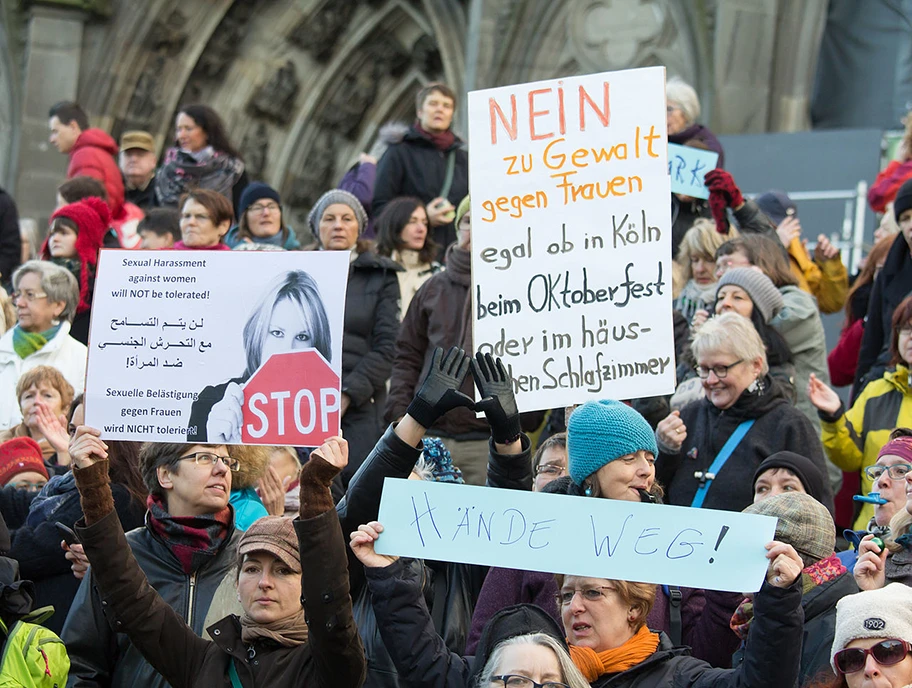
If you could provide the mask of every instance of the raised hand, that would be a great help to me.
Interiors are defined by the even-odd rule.
[[[87,426],[79,426],[69,443],[68,452],[74,464],[81,469],[92,465],[98,461],[108,459],[107,446],[100,438],[101,431]]]
[[[70,439],[67,429],[67,419],[64,415],[55,416],[46,404],[39,402],[35,404],[36,414],[36,424],[38,430],[55,450],[59,454],[66,454]]]
[[[803,561],[792,546],[778,541],[772,541],[766,545],[767,557],[770,561],[767,574],[767,582],[774,587],[787,588],[800,576],[804,566]]]
[[[521,434],[520,418],[513,390],[513,382],[500,358],[495,360],[489,353],[483,355],[479,351],[471,362],[474,381],[482,398],[475,406],[476,410],[483,411],[491,427],[492,436],[496,444],[508,444],[517,440]]]
[[[860,590],[872,590],[884,587],[885,583],[885,564],[888,553],[887,547],[881,548],[874,540],[874,535],[867,535],[860,541],[858,549],[859,555],[852,573]]]
[[[687,430],[683,421],[680,417],[679,411],[675,410],[659,423],[656,430],[657,438],[662,446],[674,452],[679,451],[687,437]]]
[[[444,356],[442,348],[437,347],[433,353],[430,367],[426,376],[407,410],[407,414],[426,429],[432,427],[437,419],[452,409],[458,407],[475,408],[474,402],[471,398],[459,391],[469,370],[470,360],[463,350],[453,346]]]
[[[349,450],[347,441],[340,436],[334,436],[325,440],[323,444],[312,452],[312,456],[318,456],[327,462],[339,469],[343,469],[347,466],[349,458]]]
[[[801,236],[801,225],[798,218],[794,216],[786,216],[779,224],[776,229],[777,234],[784,247],[788,249],[792,241],[796,238]]]
[[[817,243],[814,250],[814,260],[818,263],[822,263],[839,258],[839,249],[831,243],[829,239],[821,233],[817,238]]]
[[[269,465],[259,483],[259,496],[269,514],[280,516],[285,514],[285,487],[291,478],[287,476],[283,482],[275,468]]]
[[[241,444],[241,429],[243,421],[243,413],[244,395],[241,386],[234,382],[229,382],[226,388],[222,400],[212,406],[206,423],[207,441],[212,444]]]
[[[375,542],[383,531],[383,525],[376,521],[359,526],[358,530],[350,533],[350,546],[354,554],[366,568],[379,568],[387,566],[396,561],[399,557],[379,554],[375,550]]]
[[[816,378],[816,375],[812,373],[809,378],[808,391],[808,398],[815,407],[825,413],[832,415],[838,412],[842,404],[841,400],[835,391],[823,382]]]
[[[738,209],[745,204],[744,198],[741,192],[730,173],[722,169],[717,168],[706,173],[704,182],[711,194],[715,193],[723,199],[728,207],[734,209]]]

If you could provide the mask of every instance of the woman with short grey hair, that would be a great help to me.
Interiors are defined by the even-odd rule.
[[[656,477],[666,488],[667,502],[674,505],[741,511],[753,502],[752,478],[759,464],[770,455],[780,451],[790,451],[807,457],[825,473],[826,461],[819,437],[809,420],[793,406],[785,392],[770,376],[764,343],[749,319],[730,311],[709,320],[695,333],[691,347],[703,385],[704,397],[685,406],[659,423],[656,433],[660,453],[656,463]],[[830,492],[826,497],[828,506],[833,501]]]
[[[667,130],[669,143],[684,145],[690,142],[692,146],[716,152],[719,156],[717,167],[724,168],[724,154],[721,144],[712,132],[706,127],[697,123],[701,113],[700,103],[696,90],[689,84],[679,77],[672,77],[666,81]]]
[[[58,369],[79,395],[83,392],[85,379],[87,347],[70,336],[70,326],[79,302],[79,289],[75,277],[66,269],[46,261],[32,260],[22,265],[14,272],[12,280],[14,292],[11,297],[17,313],[17,324],[0,338],[0,430],[16,426],[22,419],[15,391],[18,379],[25,372],[43,364]]]

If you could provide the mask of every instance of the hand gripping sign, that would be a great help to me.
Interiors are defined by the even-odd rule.
[[[275,354],[254,374],[244,388],[242,439],[244,443],[302,446],[319,446],[326,437],[339,434],[341,418],[340,409],[340,377],[316,349]]]

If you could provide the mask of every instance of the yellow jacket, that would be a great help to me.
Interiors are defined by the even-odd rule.
[[[811,260],[806,249],[799,237],[794,237],[788,248],[791,270],[798,280],[801,289],[817,298],[819,310],[824,313],[836,313],[844,307],[848,290],[848,275],[847,270],[840,257],[838,256],[821,264]]]
[[[863,469],[875,463],[880,450],[887,441],[892,430],[898,426],[912,427],[912,390],[909,379],[909,367],[899,364],[894,371],[887,371],[882,378],[867,385],[852,407],[833,422],[822,422],[822,442],[829,459],[843,471],[861,471],[862,492],[866,494],[873,490],[873,482],[864,474]],[[854,525],[854,529],[866,529],[868,523],[873,516],[873,505],[865,504]]]

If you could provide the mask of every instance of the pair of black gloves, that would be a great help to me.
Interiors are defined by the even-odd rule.
[[[461,407],[484,412],[491,429],[492,436],[496,444],[510,444],[521,437],[520,416],[513,391],[513,383],[500,358],[495,359],[489,354],[477,353],[474,359],[457,347],[453,347],[444,355],[442,348],[438,347],[433,354],[429,371],[407,410],[408,415],[425,428],[431,428],[439,418],[452,409]],[[459,391],[470,369],[482,399],[477,403],[470,397]]]

